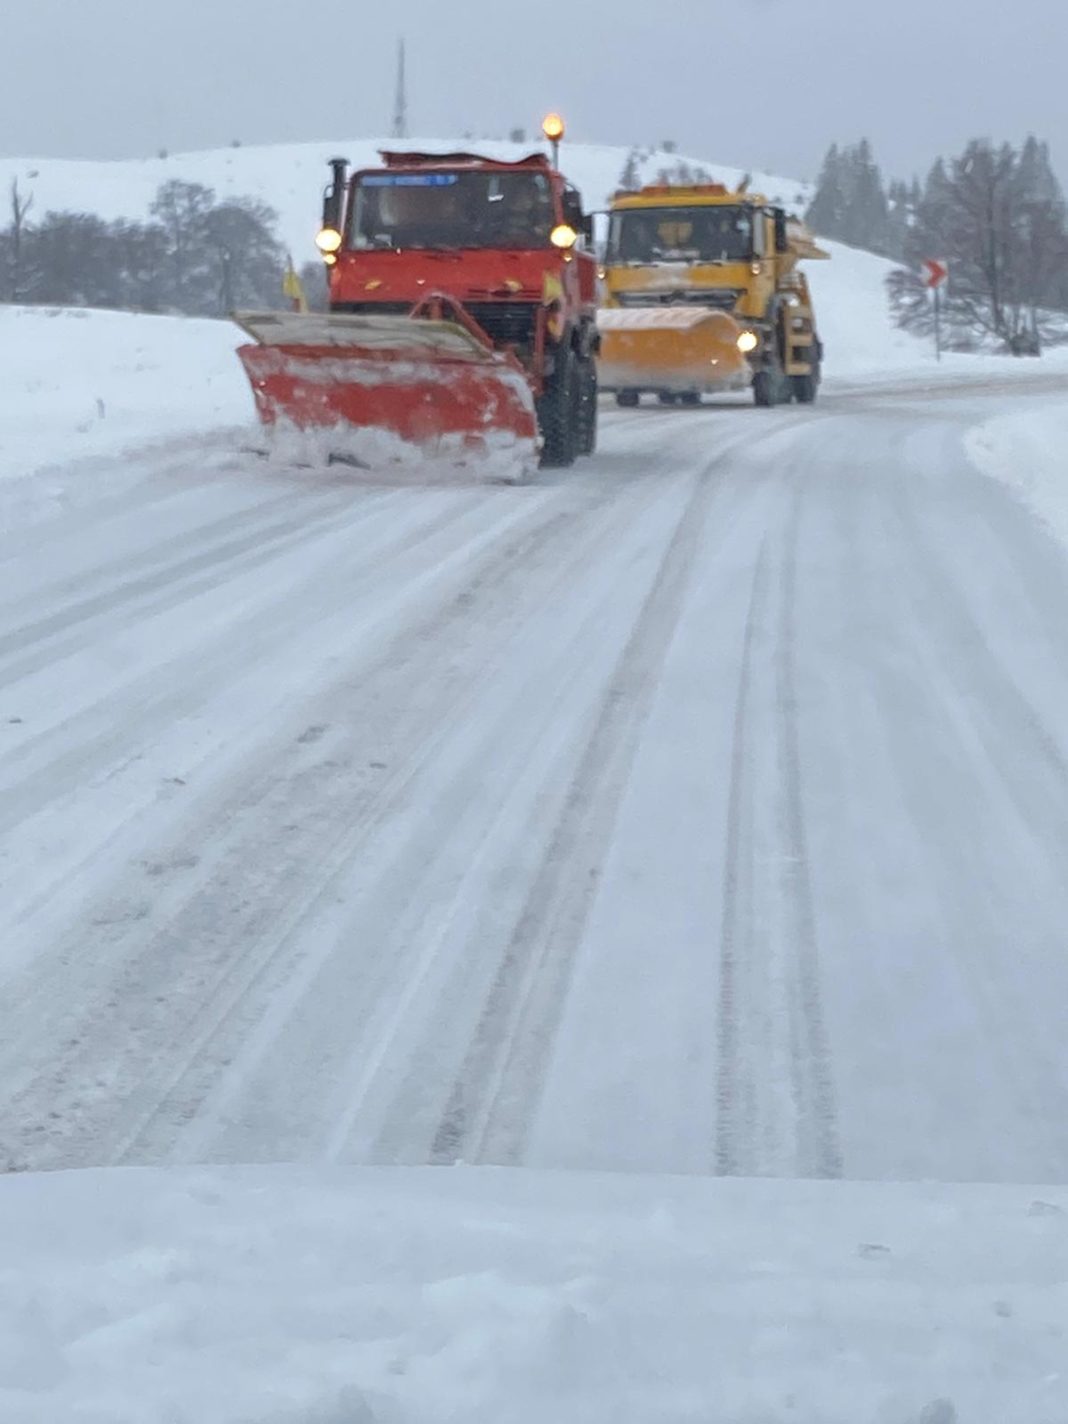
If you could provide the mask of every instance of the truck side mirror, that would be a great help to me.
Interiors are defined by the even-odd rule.
[[[347,178],[347,160],[334,158],[330,160],[332,180],[325,190],[323,204],[323,227],[341,231],[345,187]]]
[[[574,189],[567,188],[564,192],[562,204],[563,216],[565,223],[576,231],[585,234],[586,228],[586,218],[583,212],[580,197]]]
[[[786,215],[784,209],[774,209],[775,249],[778,254],[785,254],[789,249]]]

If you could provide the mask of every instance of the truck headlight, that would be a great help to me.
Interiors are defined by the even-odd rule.
[[[744,330],[739,335],[737,339],[737,346],[740,352],[744,354],[748,354],[754,351],[759,345],[759,337],[756,332],[749,330]]]
[[[330,227],[324,227],[318,233],[315,240],[318,248],[322,254],[334,254],[339,250],[342,244],[342,235],[337,229]]]

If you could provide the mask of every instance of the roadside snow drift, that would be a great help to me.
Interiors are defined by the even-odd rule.
[[[969,455],[981,470],[1008,485],[1023,500],[1058,539],[1068,547],[1068,400],[1062,400],[1044,410],[1033,409],[1000,415],[970,431],[967,444]]]
[[[234,352],[242,337],[229,322],[69,309],[0,306],[0,480],[32,474],[51,465],[97,455],[115,455],[135,445],[247,423],[253,414],[251,393]]]
[[[238,1169],[61,1174],[0,1180],[0,1418],[11,1424],[442,1424],[940,1424],[1034,1424],[1067,1418],[1068,1192],[1029,1189],[657,1179],[499,1171]]]

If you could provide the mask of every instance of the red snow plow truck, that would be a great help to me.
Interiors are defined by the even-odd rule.
[[[239,313],[235,319],[254,342],[238,351],[252,385],[259,415],[266,425],[288,424],[301,430],[382,429],[408,442],[440,448],[444,440],[463,448],[526,444],[544,466],[565,467],[595,447],[597,411],[596,259],[590,250],[591,226],[577,193],[542,153],[507,163],[472,154],[383,153],[381,167],[349,173],[346,160],[334,159],[317,243],[328,268],[330,312]]]

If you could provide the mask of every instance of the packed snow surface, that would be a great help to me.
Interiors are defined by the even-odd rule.
[[[513,1424],[1055,1424],[1067,1417],[1068,1195],[1064,1190],[652,1179],[519,1172],[277,1168],[61,1174],[0,1180],[0,1419],[15,1424]]]

